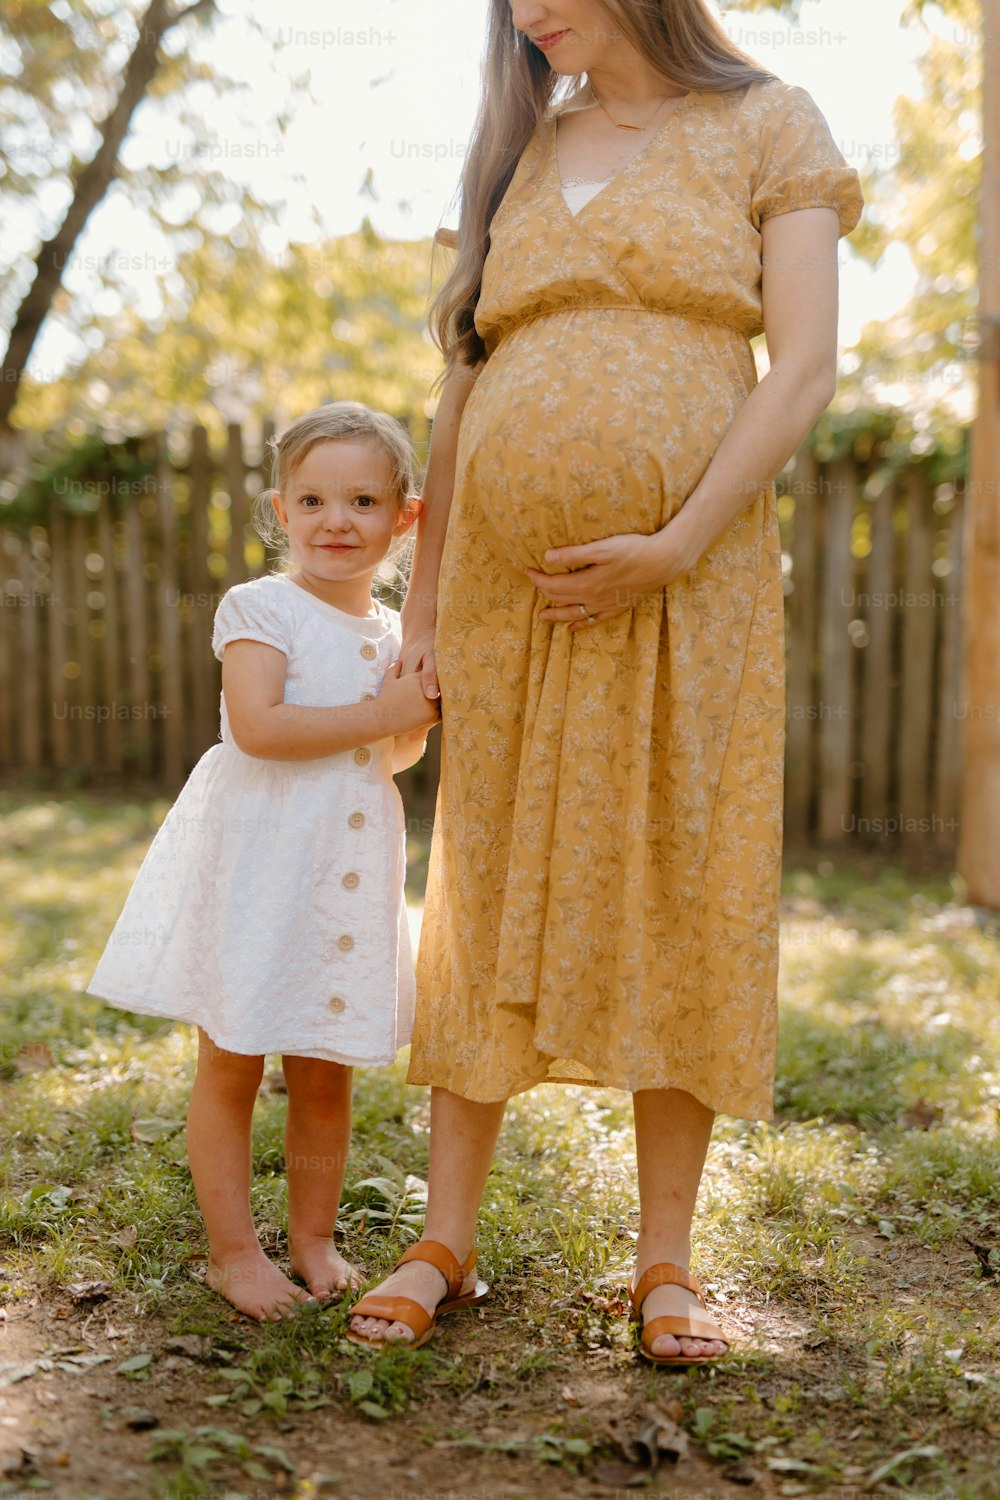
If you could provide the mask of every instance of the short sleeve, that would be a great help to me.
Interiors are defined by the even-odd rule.
[[[859,223],[864,202],[858,173],[848,165],[835,142],[825,118],[806,89],[777,82],[750,91],[756,96],[747,125],[757,131],[758,168],[751,189],[750,219],[757,230],[766,219],[794,210],[816,207],[832,207],[838,214],[840,237],[850,233]]]
[[[237,639],[254,640],[273,647],[288,655],[291,643],[291,621],[287,610],[283,609],[272,588],[264,587],[271,581],[264,579],[235,586],[224,595],[216,611],[212,641],[213,652],[221,660],[225,646]]]

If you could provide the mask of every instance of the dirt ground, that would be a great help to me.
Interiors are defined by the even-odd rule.
[[[0,1391],[0,1493],[8,1500],[27,1500],[42,1479],[46,1493],[61,1500],[134,1500],[164,1493],[179,1500],[263,1500],[264,1496],[336,1495],[360,1500],[518,1500],[522,1498],[626,1494],[615,1473],[624,1456],[608,1435],[616,1423],[638,1435],[658,1407],[644,1395],[647,1385],[669,1406],[669,1393],[683,1388],[686,1376],[617,1369],[619,1356],[602,1349],[584,1363],[576,1360],[568,1383],[556,1372],[539,1388],[514,1399],[493,1390],[490,1368],[504,1342],[517,1336],[489,1325],[486,1312],[464,1314],[438,1336],[446,1360],[451,1350],[480,1368],[478,1385],[462,1396],[432,1396],[400,1417],[377,1422],[334,1406],[277,1424],[261,1441],[282,1444],[295,1472],[253,1482],[235,1467],[211,1478],[173,1483],[148,1458],[157,1430],[132,1431],[129,1421],[157,1419],[158,1428],[192,1430],[201,1425],[237,1426],[227,1414],[218,1417],[202,1403],[219,1388],[210,1363],[175,1351],[161,1329],[133,1326],[120,1310],[89,1309],[31,1296],[8,1313],[0,1331],[0,1364],[27,1366],[46,1356],[49,1364]],[[710,1463],[687,1445],[687,1453],[675,1460],[665,1455],[658,1473],[642,1485],[646,1494],[707,1500],[742,1494],[753,1499],[778,1493],[767,1474],[742,1463],[730,1479],[723,1476],[735,1465]],[[564,1410],[567,1429],[607,1448],[579,1474],[536,1458],[530,1450],[531,1437],[551,1428],[554,1407]],[[142,1384],[114,1373],[137,1340],[155,1356]],[[68,1360],[81,1353],[111,1356],[101,1364],[76,1369]],[[471,1435],[475,1443],[521,1446],[510,1454],[466,1446]]]
[[[223,1371],[271,1332],[233,1318],[231,1339],[171,1333],[156,1319],[131,1318],[125,1298],[76,1303],[65,1292],[39,1293],[21,1284],[0,1326],[0,1497],[24,1500],[41,1490],[59,1500],[262,1500],[266,1497],[342,1496],[350,1500],[495,1500],[647,1494],[684,1500],[811,1494],[846,1500],[882,1495],[949,1493],[872,1481],[879,1466],[871,1460],[878,1422],[837,1398],[830,1363],[871,1365],[870,1354],[825,1337],[799,1309],[726,1306],[735,1348],[769,1356],[771,1370],[753,1374],[753,1399],[761,1419],[788,1408],[791,1392],[809,1392],[804,1418],[838,1430],[843,1452],[841,1475],[827,1483],[781,1455],[781,1448],[711,1461],[691,1434],[692,1414],[725,1396],[731,1404],[748,1400],[746,1378],[734,1387],[722,1371],[658,1372],[638,1362],[625,1339],[581,1350],[578,1336],[565,1333],[565,1353],[543,1363],[534,1379],[511,1378],[525,1334],[516,1303],[502,1298],[444,1322],[405,1412],[375,1421],[335,1400],[310,1412],[291,1407],[283,1420],[250,1421],[230,1410],[214,1411],[205,1400],[225,1401]],[[939,1258],[913,1247],[901,1268],[897,1250],[870,1237],[873,1277],[865,1296],[875,1304],[903,1275],[918,1297],[921,1282],[933,1277],[938,1303],[948,1301]],[[230,1441],[242,1436],[258,1452],[209,1461],[191,1450],[186,1463],[152,1461],[151,1452],[167,1430],[192,1434],[203,1427],[221,1428]],[[152,1357],[140,1371],[119,1370],[139,1349]],[[344,1347],[344,1365],[356,1373],[366,1362]],[[1000,1422],[980,1434],[984,1450],[1000,1436]],[[928,1440],[925,1428],[916,1426],[908,1439],[914,1448]],[[618,1291],[609,1289],[607,1313],[619,1311]],[[344,1325],[339,1313],[329,1324],[334,1341]],[[565,1435],[559,1453],[553,1452],[553,1429]],[[968,1269],[954,1265],[956,1287]],[[754,1434],[752,1410],[742,1425]],[[561,1308],[551,1311],[558,1330]]]

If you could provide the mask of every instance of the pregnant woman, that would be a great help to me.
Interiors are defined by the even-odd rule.
[[[429,1339],[441,1312],[481,1299],[474,1252],[476,1219],[507,1097],[545,1081],[610,1086],[633,1092],[641,1218],[630,1292],[646,1357],[662,1364],[705,1363],[728,1347],[690,1271],[691,1219],[716,1111],[753,1120],[772,1118],[784,727],[782,578],[773,478],[809,431],[836,387],[837,240],[859,222],[862,194],[810,95],[777,79],[735,48],[700,0],[492,0],[482,105],[464,175],[456,261],[434,311],[448,367],[433,436],[411,588],[403,612],[403,664],[442,694],[442,776],[417,971],[417,1014],[408,1081],[433,1086],[426,1236],[353,1315],[350,1336],[358,1342]],[[766,331],[770,368],[758,383],[749,339]]]

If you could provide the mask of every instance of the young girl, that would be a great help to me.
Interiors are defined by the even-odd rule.
[[[404,894],[404,819],[393,774],[419,760],[439,705],[424,696],[419,675],[399,676],[400,616],[371,597],[375,572],[418,513],[409,436],[391,417],[348,401],[310,411],[272,441],[272,485],[257,501],[287,537],[287,571],[235,586],[222,599],[215,618],[213,649],[222,661],[221,741],[201,758],[155,838],[89,985],[89,992],[125,1009],[195,1022],[199,1033],[198,1068],[188,1115],[188,1159],[210,1243],[207,1283],[242,1312],[257,1319],[277,1318],[308,1296],[266,1258],[255,1233],[249,1202],[251,1114],[267,1053],[281,1053],[288,1094],[286,1141],[290,1266],[316,1299],[358,1284],[359,1274],[334,1248],[334,1230],[350,1138],[352,1066],[387,1064],[412,1036],[413,972]]]

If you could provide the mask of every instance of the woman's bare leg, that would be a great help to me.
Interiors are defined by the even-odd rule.
[[[478,1213],[507,1101],[484,1103],[472,1102],[441,1088],[433,1088],[431,1100],[430,1162],[428,1180],[428,1205],[423,1238],[440,1241],[463,1263],[474,1246]],[[444,1279],[439,1271],[425,1263],[409,1262],[378,1285],[377,1294],[411,1297],[431,1313],[444,1294]],[[389,1323],[382,1319],[354,1317],[350,1328],[368,1339],[412,1341],[414,1331],[402,1322]],[[462,1288],[471,1291],[477,1276],[473,1271]]]
[[[690,1237],[693,1216],[715,1114],[686,1091],[675,1089],[639,1090],[633,1096],[641,1216],[636,1258],[635,1285],[645,1270],[657,1262],[668,1261],[690,1270]],[[652,1289],[642,1307],[644,1323],[658,1316],[687,1316],[700,1306],[695,1295],[683,1287],[668,1285]],[[661,1335],[653,1341],[652,1353],[708,1358],[723,1353],[727,1346],[723,1341]]]
[[[308,1296],[266,1258],[257,1238],[250,1209],[251,1127],[253,1109],[263,1069],[264,1057],[233,1054],[219,1047],[199,1028],[199,1059],[187,1119],[188,1156],[195,1190],[208,1235],[210,1254],[205,1282],[242,1312],[258,1320],[277,1319]]]

